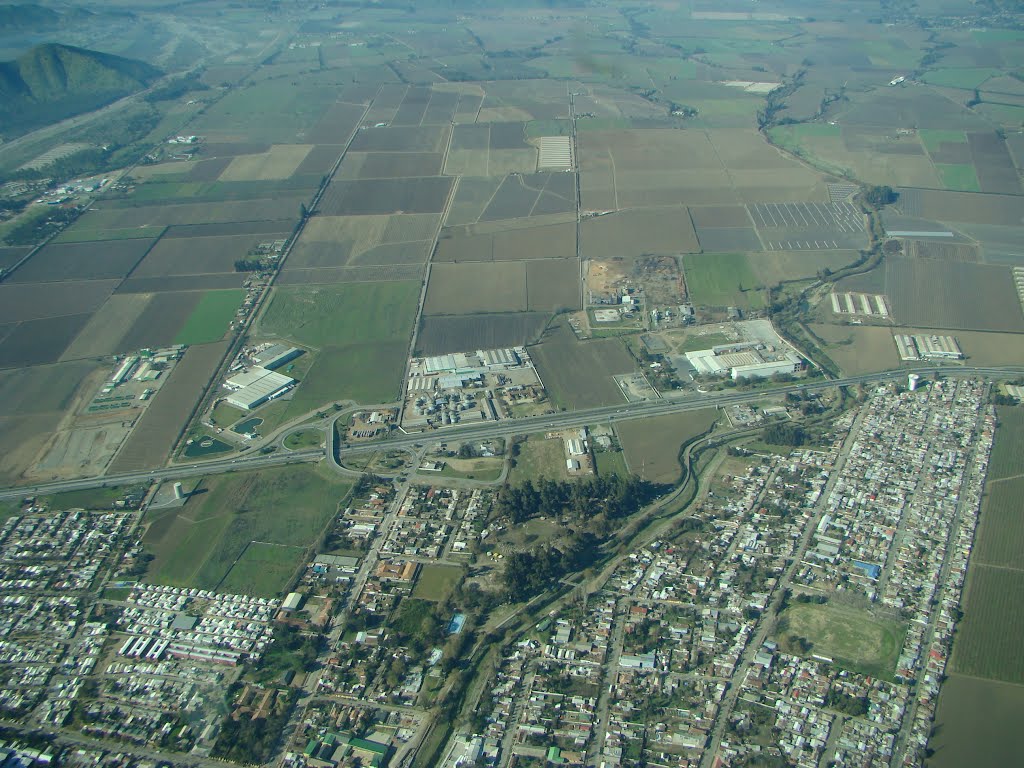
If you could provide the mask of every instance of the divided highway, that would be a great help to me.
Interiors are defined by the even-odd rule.
[[[0,500],[109,486],[143,484],[158,480],[182,479],[283,465],[318,461],[326,457],[337,470],[344,471],[337,462],[337,456],[353,455],[386,448],[392,449],[413,448],[424,442],[479,440],[578,427],[596,423],[613,422],[751,402],[792,392],[814,392],[840,386],[880,383],[903,378],[912,372],[925,376],[935,374],[958,377],[1015,378],[1024,376],[1024,367],[1005,368],[936,367],[911,370],[904,369],[837,379],[817,379],[801,381],[769,390],[723,391],[608,406],[523,418],[452,426],[426,433],[395,433],[385,438],[358,444],[335,446],[334,429],[329,429],[325,449],[289,451],[279,446],[275,452],[267,454],[258,452],[245,456],[152,469],[148,471],[48,483],[31,484],[0,490]]]

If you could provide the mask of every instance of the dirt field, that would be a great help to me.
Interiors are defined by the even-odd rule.
[[[491,349],[530,344],[538,340],[549,319],[549,314],[520,312],[509,314],[481,314],[470,316],[424,316],[417,340],[417,354],[428,356],[482,349]]]
[[[497,261],[509,261],[533,259],[576,259],[576,226],[574,221],[535,227],[526,227],[489,232],[485,231],[486,225],[450,228],[443,230],[434,255],[434,262]]]
[[[939,221],[1018,226],[1024,218],[1024,198],[1018,196],[982,194],[921,189],[899,189],[899,198],[896,205],[905,215],[926,218]]]
[[[219,181],[257,181],[285,179],[292,176],[312,149],[311,144],[298,144],[296,145],[273,145],[267,153],[236,156],[219,177]]]
[[[1024,332],[1024,318],[1009,268],[977,264],[894,258],[886,261],[886,294],[889,298],[895,318],[899,324],[936,328]]]
[[[678,453],[683,442],[707,430],[718,419],[719,411],[709,408],[700,410],[659,417],[622,422],[614,426],[622,446],[629,471],[647,480],[660,483],[675,483],[679,481],[682,469],[678,461]]]
[[[110,297],[91,318],[79,334],[63,353],[61,360],[71,360],[111,355],[117,351],[121,340],[145,310],[154,295],[147,293],[137,294],[116,294]]]
[[[161,277],[129,278],[119,285],[115,295],[130,293],[157,293],[227,289],[234,289],[241,288],[246,277],[246,273],[236,272],[228,273],[214,273],[198,275],[184,275]]]
[[[689,213],[685,207],[671,207],[627,210],[602,216],[584,219],[580,227],[581,243],[581,252],[584,259],[605,260],[616,258],[631,259],[647,255],[674,254],[699,251],[700,247]]]
[[[98,368],[93,362],[74,362],[4,371],[0,371],[0,482],[6,484],[15,482],[25,470],[29,468],[68,412],[74,409],[75,399],[83,389],[83,385]]]
[[[81,314],[44,318],[22,322],[7,333],[0,344],[0,367],[8,367],[43,364],[57,362],[64,350],[78,334],[89,320],[89,314]]]
[[[341,154],[343,146],[328,144],[319,144],[312,147],[303,160],[295,170],[293,176],[308,175],[322,175],[331,170]]]
[[[288,261],[285,270],[370,264],[424,263],[429,255],[429,244],[433,238],[439,217],[433,214],[384,216],[317,216],[310,220]]]
[[[438,176],[442,173],[443,153],[405,152],[374,152],[370,153],[348,152],[345,157],[335,177],[341,179],[362,179],[424,177]]]
[[[528,307],[526,262],[467,262],[463,263],[442,263],[433,265],[423,309],[425,314],[458,314],[491,313],[526,311]]]
[[[159,277],[213,273],[233,273],[235,260],[247,258],[250,251],[260,243],[288,238],[290,231],[268,234],[212,237],[166,238],[158,242],[132,274],[132,278]]]
[[[448,126],[396,126],[394,127],[376,127],[358,131],[350,147],[351,152],[426,152],[435,153],[443,150],[448,140]]]
[[[155,348],[170,345],[176,336],[178,331],[195,308],[203,294],[199,291],[160,293],[153,295],[135,321],[123,335],[115,350],[118,353],[130,353],[146,347]]]
[[[330,216],[371,215],[399,213],[442,213],[453,183],[452,179],[445,177],[421,177],[400,179],[370,179],[354,181],[336,181],[328,187],[318,207],[320,213]]]
[[[229,201],[214,203],[187,203],[126,207],[109,206],[95,209],[90,221],[96,228],[111,228],[115,229],[145,226],[162,226],[277,221],[287,221],[289,230],[300,215],[300,204],[308,202],[306,195],[291,193],[269,198]]]
[[[102,280],[126,277],[145,255],[155,241],[151,239],[127,239],[110,241],[51,244],[44,247],[4,281],[10,283],[49,282],[72,280]]]
[[[308,142],[315,144],[332,145],[343,145],[347,143],[365,110],[362,105],[345,103],[336,103],[329,108],[315,125],[304,134],[303,139]],[[311,172],[300,167],[296,172]],[[334,155],[336,160],[339,152]],[[307,155],[307,161],[311,156]]]
[[[117,280],[92,280],[75,282],[13,284],[8,282],[0,286],[0,324],[34,320],[64,315],[89,314],[99,308],[116,287]]]
[[[951,672],[941,687],[933,732],[928,746],[935,752],[926,764],[931,768],[957,768],[968,765],[984,768],[1001,768],[1015,763],[1024,749],[1024,731],[1019,726],[1024,713],[1024,687],[1014,684],[981,679]]]
[[[581,308],[580,267],[577,259],[545,259],[526,262],[527,300],[527,310],[533,312],[545,312],[554,313],[561,310]]]
[[[624,397],[613,379],[613,375],[633,372],[636,365],[620,339],[608,339],[580,342],[563,319],[544,335],[543,342],[529,349],[542,380],[552,399],[559,406],[572,410],[624,402]]]
[[[524,173],[506,176],[491,198],[480,217],[480,221],[495,221],[533,216],[575,212],[576,202],[575,175],[567,173]]]
[[[190,347],[171,373],[169,379],[162,386],[111,464],[109,471],[114,474],[141,470],[162,465],[174,443],[185,427],[192,411],[228,348],[228,342],[217,343]]]

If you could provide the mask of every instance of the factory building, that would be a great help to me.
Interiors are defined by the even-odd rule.
[[[777,352],[763,344],[751,343],[742,343],[722,346],[709,349],[687,352],[685,356],[687,360],[697,374],[722,376],[730,375],[733,380],[748,378],[766,378],[776,374],[791,374],[796,372],[800,365],[799,357],[789,352]]]
[[[229,404],[244,410],[250,410],[285,393],[295,384],[295,380],[291,378],[259,366],[255,366],[226,380],[225,386],[232,391],[226,399]]]
[[[285,365],[303,354],[303,350],[301,349],[281,344],[276,344],[259,353],[252,359],[261,367],[272,371]]]

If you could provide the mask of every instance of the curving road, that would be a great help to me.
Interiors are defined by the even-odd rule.
[[[954,377],[1018,378],[1024,375],[1024,367],[1002,368],[935,367],[910,370],[905,369],[834,379],[814,379],[766,390],[724,391],[600,407],[524,418],[449,426],[432,432],[405,434],[397,432],[384,438],[353,445],[336,442],[332,419],[328,424],[325,447],[291,452],[275,446],[272,453],[256,452],[246,456],[152,469],[148,471],[48,483],[31,484],[0,490],[0,500],[109,486],[143,484],[159,480],[180,479],[291,464],[320,461],[326,456],[334,470],[347,474],[354,474],[339,464],[341,456],[359,454],[382,449],[419,448],[423,443],[443,440],[462,441],[530,434],[556,429],[579,427],[600,422],[613,422],[750,402],[793,392],[815,392],[835,387],[885,382],[906,377],[911,371],[923,376],[937,373]],[[279,441],[298,425],[279,435]],[[346,415],[343,411],[335,420]]]

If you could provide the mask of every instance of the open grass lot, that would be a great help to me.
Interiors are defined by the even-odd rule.
[[[422,566],[411,596],[412,598],[438,602],[444,601],[454,588],[462,575],[462,569],[457,567],[427,564]]]
[[[236,156],[220,175],[219,181],[256,181],[279,180],[292,176],[302,163],[313,147],[307,144],[273,146],[266,153]]]
[[[864,674],[889,679],[893,676],[906,629],[897,622],[874,616],[865,609],[842,605],[792,604],[782,615],[776,629],[777,639],[784,644],[789,636],[807,638],[812,644],[811,653],[832,658],[837,665]]]
[[[1016,763],[1024,747],[1024,731],[1019,726],[1024,713],[1024,686],[961,675],[953,671],[944,682],[939,696],[934,728],[928,746],[934,753],[925,764],[930,768],[957,768],[968,765],[980,768],[1002,768]]]
[[[1024,317],[1010,271],[1007,267],[957,262],[940,262],[916,259],[895,258],[885,261],[885,293],[891,302],[893,314],[898,324],[937,328],[1024,332]],[[978,301],[978,297],[985,297],[985,301]]]
[[[609,475],[613,474],[621,477],[625,477],[630,473],[626,465],[623,451],[618,451],[604,450],[594,454],[597,473],[599,475]]]
[[[761,284],[751,267],[745,254],[737,253],[720,254],[687,254],[683,261],[685,278],[690,297],[695,304],[709,306],[733,306],[750,309],[759,309],[765,306],[764,293],[756,287]]]
[[[490,349],[531,344],[538,341],[548,322],[550,316],[546,313],[537,312],[531,313],[522,312],[516,313],[475,315],[469,316],[423,316],[417,339],[416,355],[435,355],[481,349]]]
[[[747,254],[747,262],[761,285],[772,286],[785,281],[815,276],[821,269],[829,269],[833,272],[857,260],[857,252],[850,250],[829,250],[813,251],[802,250],[798,251],[772,251]]]
[[[444,477],[473,479],[486,482],[496,481],[500,478],[504,464],[504,459],[495,457],[487,458],[455,459],[446,459],[444,468],[440,471],[440,476]],[[430,477],[430,474],[423,473],[423,477]]]
[[[245,550],[218,585],[218,591],[231,594],[246,594],[264,597],[280,597],[300,566],[304,564],[307,551],[305,547],[253,541]]]
[[[974,90],[987,80],[1001,74],[1001,70],[990,68],[942,68],[925,73],[922,78],[925,82],[934,85],[967,90]]]
[[[519,454],[514,458],[507,481],[514,485],[530,480],[535,482],[538,478],[543,477],[555,480],[562,480],[568,477],[565,466],[566,460],[563,441],[559,439],[547,439],[542,436],[535,435],[520,444]]]
[[[617,374],[632,373],[635,369],[635,362],[620,339],[607,339],[579,342],[565,320],[561,320],[547,333],[541,343],[531,348],[530,353],[536,364],[542,380],[552,400],[557,406],[570,410],[624,402],[624,397],[612,377]]]
[[[584,219],[580,228],[582,257],[586,259],[605,260],[616,258],[633,259],[648,255],[696,252],[701,250],[688,210],[678,206],[674,207],[625,210],[601,216]]]
[[[817,336],[827,342],[826,353],[840,368],[843,373],[850,376],[881,371],[897,367],[900,363],[891,328],[882,327],[820,324],[811,324],[810,328]]]
[[[966,132],[957,130],[929,129],[923,129],[918,131],[918,136],[921,142],[930,153],[940,152],[943,144],[967,144]]]
[[[284,416],[285,420],[307,413],[325,404],[345,399],[350,399],[363,404],[373,404],[393,402],[399,397],[408,347],[408,338],[389,341],[343,344],[326,347],[319,352],[311,369],[294,394]]]
[[[414,321],[420,286],[413,282],[378,282],[277,288],[268,307],[259,320],[259,335],[291,340],[303,346],[321,349],[346,344],[356,340],[360,343],[388,342],[408,338]]]
[[[133,239],[102,242],[69,243],[51,244],[44,247],[10,276],[7,282],[14,283],[45,282],[71,280],[99,280],[125,277],[136,266],[153,244],[153,239]]]
[[[681,476],[682,468],[678,460],[680,448],[684,442],[708,430],[720,414],[714,409],[709,408],[666,416],[620,422],[615,427],[629,471],[648,481],[660,483],[677,483]]]
[[[154,518],[144,537],[144,546],[155,556],[147,577],[157,583],[212,589],[218,588],[238,562],[242,565],[241,576],[256,564],[238,560],[253,541],[288,546],[298,559],[302,548],[310,546],[337,512],[339,502],[346,497],[350,487],[319,468],[303,466],[279,468],[216,477],[204,482],[199,493],[190,498],[185,506]],[[234,587],[243,593],[263,594],[268,584],[247,584],[244,578],[231,579]],[[271,560],[280,575],[283,568],[281,553],[270,554],[261,546],[253,557]]]
[[[245,295],[244,290],[221,290],[205,292],[175,336],[175,343],[188,345],[203,344],[214,342],[223,338],[231,321],[240,307]]]
[[[227,351],[227,341],[190,347],[171,373],[112,462],[109,471],[114,474],[118,473],[144,470],[164,464],[173,445],[184,429],[195,406]]]

